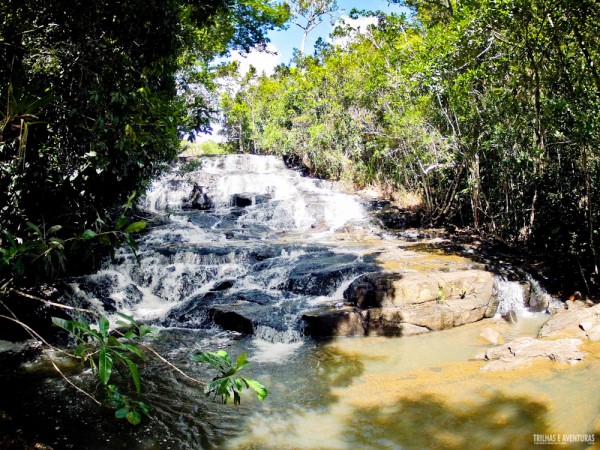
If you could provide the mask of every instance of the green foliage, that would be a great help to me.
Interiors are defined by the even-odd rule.
[[[97,376],[101,384],[105,388],[108,399],[116,410],[115,417],[119,419],[125,418],[131,423],[135,425],[141,421],[141,413],[148,414],[149,408],[145,403],[123,394],[116,385],[110,382],[114,373],[114,369],[123,369],[127,370],[136,394],[141,394],[141,381],[137,361],[146,361],[145,356],[136,342],[151,331],[150,326],[137,324],[133,318],[121,313],[117,313],[121,319],[117,324],[126,331],[116,334],[111,332],[110,324],[107,318],[103,316],[99,318],[96,327],[91,327],[85,319],[69,320],[53,317],[52,321],[54,325],[67,331],[76,340],[77,345],[73,353],[84,365],[88,365]]]
[[[282,25],[287,17],[285,8],[263,0],[173,1],[149,0],[141,8],[138,2],[118,2],[5,0],[0,7],[0,172],[0,227],[3,232],[0,248],[9,252],[9,258],[36,252],[49,264],[59,268],[64,261],[54,255],[69,254],[72,248],[63,244],[78,237],[108,245],[112,237],[104,233],[108,225],[119,220],[117,206],[125,202],[132,192],[139,191],[179,152],[180,135],[206,131],[216,110],[211,100],[215,95],[214,71],[208,63],[232,48],[248,51],[253,45],[264,46],[268,29]],[[60,224],[61,228],[49,236],[46,224]],[[126,234],[139,231],[140,224],[128,229],[116,229]],[[26,224],[36,224],[41,233]],[[24,242],[27,248],[16,250]]]
[[[225,93],[220,101],[224,110],[223,133],[231,150],[292,156],[316,176],[349,180],[360,186],[374,184],[404,192],[416,192],[422,199],[426,220],[432,223],[450,221],[471,227],[532,251],[573,257],[581,266],[590,291],[600,287],[597,225],[600,218],[600,152],[600,73],[597,68],[600,52],[600,5],[594,1],[503,0],[450,2],[418,0],[395,1],[413,8],[414,18],[354,11],[352,15],[371,14],[379,23],[362,34],[343,24],[336,27],[329,44],[321,43],[314,56],[298,55],[290,65],[279,67],[270,78],[251,72],[236,80],[242,89]]]
[[[209,352],[202,352],[194,355],[194,360],[198,362],[209,364],[220,372],[204,389],[206,395],[220,396],[224,404],[233,400],[235,405],[239,405],[241,399],[240,395],[245,387],[254,390],[257,395],[258,399],[262,401],[268,394],[267,389],[257,381],[238,375],[239,371],[248,364],[247,357],[245,353],[238,356],[235,365],[226,351],[221,350],[215,353]]]

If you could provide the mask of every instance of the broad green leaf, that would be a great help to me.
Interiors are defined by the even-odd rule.
[[[141,421],[141,416],[137,411],[133,410],[126,415],[128,422],[134,425],[138,425]]]
[[[39,227],[34,224],[30,222],[26,222],[27,227],[34,231],[38,236],[41,236],[42,234],[39,228]]]
[[[145,229],[147,225],[147,222],[143,221],[140,221],[132,223],[125,228],[124,232],[127,233],[137,233]]]
[[[136,323],[133,317],[120,312],[115,313],[120,317],[124,319],[128,322],[133,325],[137,324]]]
[[[101,335],[101,336],[106,337],[108,333],[109,327],[109,323],[108,319],[104,316],[102,316],[99,320],[98,324],[99,326],[99,331]]]
[[[258,381],[242,377],[243,380],[249,388],[253,389],[256,393],[258,398],[262,401],[268,394],[268,392],[266,388],[260,383]]]
[[[237,369],[238,370],[239,370],[250,363],[247,360],[247,354],[245,353],[243,353],[239,355],[236,361]]]
[[[149,334],[153,333],[153,329],[150,326],[146,325],[141,325],[139,328],[139,334],[141,337],[147,335],[145,334]]]
[[[141,385],[139,373],[137,365],[127,357],[121,356],[121,359],[125,362],[129,369],[137,394],[141,392]]]
[[[125,344],[124,347],[125,348],[130,352],[134,354],[140,358],[140,359],[145,360],[145,358],[142,352],[137,346],[130,344]]]
[[[128,413],[128,409],[125,407],[118,409],[115,413],[115,417],[118,419],[122,419],[126,417]]]
[[[88,229],[82,233],[81,238],[85,240],[93,239],[97,234],[97,233],[92,230]]]
[[[126,225],[128,221],[127,217],[123,216],[120,216],[115,225],[115,230],[119,231],[120,230]]]
[[[98,370],[98,374],[100,379],[104,385],[107,385],[112,373],[113,362],[105,347],[101,347],[99,351]]]
[[[148,415],[150,410],[149,406],[146,404],[140,401],[141,402],[138,402],[139,409],[145,414]]]

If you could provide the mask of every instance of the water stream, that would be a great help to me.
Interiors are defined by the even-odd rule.
[[[430,255],[399,248],[399,242],[371,220],[361,199],[339,191],[333,183],[304,177],[273,156],[230,155],[202,158],[201,166],[187,172],[179,166],[153,183],[145,199],[145,209],[168,218],[139,239],[138,262],[126,248],[93,275],[70,280],[70,303],[95,308],[111,316],[118,310],[155,325],[157,332],[150,342],[164,355],[194,376],[208,380],[213,374],[190,360],[194,351],[225,349],[233,355],[248,351],[251,362],[246,374],[262,381],[271,392],[263,404],[250,395],[244,396],[241,407],[224,406],[204,397],[199,387],[180,379],[166,366],[153,362],[143,369],[144,397],[153,406],[152,418],[136,428],[113,420],[111,412],[74,399],[65,382],[50,371],[43,357],[27,365],[20,379],[5,380],[1,394],[13,402],[13,412],[25,422],[35,423],[39,439],[57,448],[114,449],[281,448],[482,448],[531,448],[533,433],[588,433],[593,429],[600,402],[576,386],[597,386],[600,376],[598,364],[587,363],[574,370],[543,366],[515,373],[483,374],[472,357],[490,345],[477,338],[483,326],[497,328],[507,340],[520,335],[534,335],[547,316],[526,312],[518,283],[497,282],[502,308],[514,309],[522,319],[512,326],[498,317],[483,324],[474,324],[443,332],[403,338],[345,338],[317,340],[304,337],[301,312],[324,305],[335,305],[350,282],[362,273],[383,269],[406,270],[460,269],[473,266],[473,261],[455,256]],[[195,185],[202,186],[214,207],[205,211],[181,207]],[[73,377],[93,390],[91,374],[72,369]]]

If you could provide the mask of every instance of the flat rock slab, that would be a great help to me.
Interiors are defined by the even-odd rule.
[[[573,338],[586,339],[592,341],[600,341],[600,304],[590,308],[562,310],[546,322],[539,332],[538,337],[543,338]]]
[[[490,272],[479,270],[467,270],[451,272],[408,273],[402,274],[381,272],[365,274],[354,281],[344,293],[346,299],[361,308],[384,307],[398,307],[435,301],[445,301],[455,299],[481,298],[487,301],[493,296],[494,278]]]
[[[503,345],[489,349],[476,356],[476,359],[491,361],[480,369],[485,371],[508,370],[526,367],[539,360],[549,360],[573,365],[584,359],[587,354],[579,349],[583,342],[579,339],[570,339],[542,340],[529,337],[522,337]]]

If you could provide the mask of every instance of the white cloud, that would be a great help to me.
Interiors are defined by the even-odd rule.
[[[247,55],[243,55],[238,52],[232,52],[229,58],[230,61],[238,61],[240,64],[240,74],[246,74],[252,64],[257,69],[258,75],[263,72],[267,75],[273,74],[275,67],[280,64],[281,60],[280,56],[277,53],[277,48],[270,42],[267,46],[268,52],[262,52],[254,50]]]

